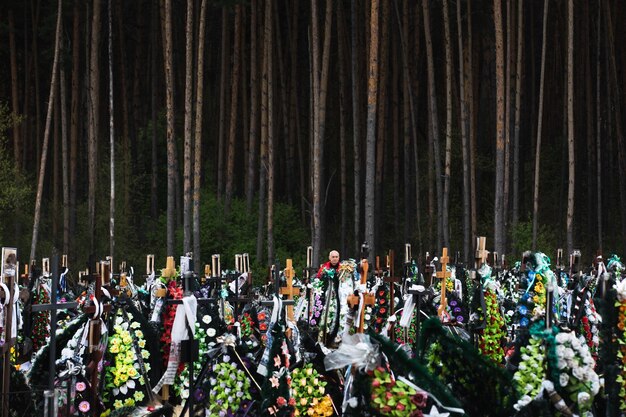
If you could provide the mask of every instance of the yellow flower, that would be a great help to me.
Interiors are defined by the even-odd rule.
[[[533,298],[533,300],[536,304],[537,303],[539,302],[539,298],[536,294]]]
[[[136,391],[133,396],[136,401],[142,401],[144,398],[144,396],[143,392],[139,391]]]
[[[126,345],[130,345],[132,342],[132,337],[131,339],[130,335],[124,335],[122,338],[123,343]]]
[[[132,399],[132,398],[128,398],[124,401],[124,405],[127,406],[131,407],[135,405],[135,400]]]
[[[109,351],[112,353],[118,353],[119,351],[119,346],[116,344],[112,344],[111,346],[110,344]]]
[[[134,378],[138,374],[136,370],[137,369],[132,368],[128,370],[128,376],[132,378]]]
[[[123,404],[121,400],[115,400],[114,404],[114,408],[119,409],[117,408],[122,408],[123,406]]]
[[[142,331],[141,330],[137,330],[135,333],[135,336],[138,338],[143,338],[144,336]]]
[[[147,359],[151,356],[150,355],[149,351],[145,350],[142,350],[141,353],[142,358],[145,359]]]

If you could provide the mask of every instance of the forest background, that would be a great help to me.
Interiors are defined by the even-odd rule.
[[[315,263],[322,262],[329,248],[339,249],[344,257],[358,257],[360,244],[366,239],[375,255],[412,243],[414,256],[436,253],[445,245],[467,262],[473,257],[474,236],[488,236],[488,247],[516,261],[523,250],[536,249],[554,255],[557,247],[582,250],[584,264],[591,261],[597,250],[626,255],[626,157],[622,103],[626,81],[626,25],[626,5],[618,0],[479,1],[339,0],[314,1],[104,0],[75,1],[7,0],[0,5],[0,182],[0,243],[18,248],[21,262],[66,252],[75,270],[83,268],[90,253],[142,267],[145,253],[157,254],[157,267],[164,266],[164,256],[194,252],[199,268],[214,253],[223,254],[223,268],[230,268],[235,253],[250,252],[258,277],[274,259],[294,258],[297,269],[304,267],[306,246],[313,245]]]

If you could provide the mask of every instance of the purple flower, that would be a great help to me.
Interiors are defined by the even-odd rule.
[[[451,300],[453,301],[450,301],[449,305],[452,307],[458,306],[457,305],[457,301],[455,300]]]
[[[206,398],[206,393],[201,389],[197,389],[194,394],[194,396],[195,400],[199,402],[204,400],[205,396]]]
[[[316,325],[317,323],[315,319],[311,319],[311,325]]]
[[[462,316],[457,316],[456,319],[457,322],[462,323],[464,321],[464,317]]]
[[[461,312],[461,308],[459,307],[455,307],[453,311],[454,311],[455,314],[457,314]]]

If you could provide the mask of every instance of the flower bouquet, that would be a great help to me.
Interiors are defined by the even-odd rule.
[[[372,408],[383,416],[398,417],[423,417],[422,411],[426,406],[428,397],[425,392],[416,390],[413,384],[409,384],[404,380],[397,380],[384,367],[378,367],[373,372],[372,386],[371,393]]]
[[[327,382],[322,379],[323,377],[314,369],[312,364],[307,364],[300,368],[294,369],[291,376],[292,380],[292,395],[295,405],[294,416],[326,417],[334,414],[331,400],[325,389]]]

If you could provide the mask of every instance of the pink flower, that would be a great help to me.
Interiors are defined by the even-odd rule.
[[[380,384],[381,384],[379,380],[375,379],[372,382],[372,387],[376,388],[380,386]]]
[[[86,388],[86,384],[83,382],[77,382],[76,385],[76,390],[80,392],[84,391]]]
[[[90,410],[90,406],[89,402],[85,401],[82,401],[79,405],[78,407],[81,412],[85,413],[89,411]]]
[[[287,400],[284,398],[285,397],[279,396],[276,401],[276,402],[279,407],[285,406],[287,404]]]

